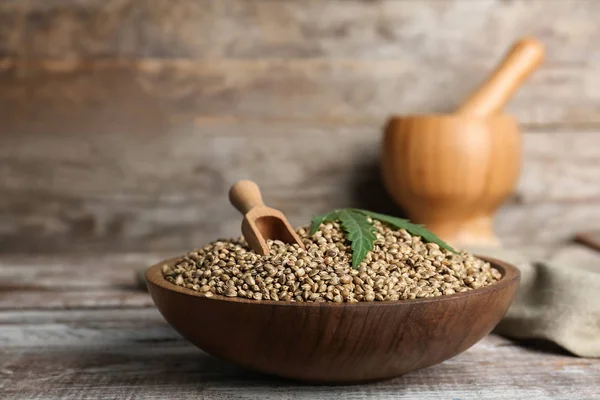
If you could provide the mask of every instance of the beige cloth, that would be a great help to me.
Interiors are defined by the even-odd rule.
[[[487,255],[511,263],[519,268],[522,275],[520,288],[509,310],[494,332],[517,339],[547,339],[580,357],[600,357],[600,253],[580,246],[571,246],[558,251],[546,261],[530,261],[522,255],[506,249],[468,249],[476,254]]]

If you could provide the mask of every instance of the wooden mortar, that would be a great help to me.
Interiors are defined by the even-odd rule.
[[[443,239],[456,246],[475,245],[498,245],[499,241],[493,231],[493,215],[505,199],[513,192],[517,182],[521,161],[521,142],[518,124],[513,117],[500,114],[501,109],[523,80],[541,63],[543,56],[543,47],[536,39],[526,38],[516,43],[503,61],[482,86],[466,100],[455,114],[441,115],[419,115],[392,117],[385,128],[381,161],[384,184],[394,200],[407,212],[412,221],[424,224]]]

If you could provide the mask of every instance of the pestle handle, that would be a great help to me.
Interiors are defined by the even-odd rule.
[[[484,84],[477,89],[462,105],[459,109],[457,113],[481,117],[485,117],[498,112],[505,104],[518,87],[543,60],[544,52],[543,45],[537,40],[533,38],[527,37],[516,42],[500,64]]]
[[[230,201],[234,206],[237,209],[244,215],[248,213],[252,208],[259,206],[264,206],[260,190],[257,184],[250,180],[241,180],[233,184],[229,192],[229,197]]]

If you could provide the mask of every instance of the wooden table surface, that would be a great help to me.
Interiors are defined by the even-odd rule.
[[[439,365],[382,383],[350,387],[307,386],[250,372],[210,357],[181,338],[160,316],[147,293],[135,287],[135,270],[174,254],[122,254],[98,257],[82,256],[0,256],[0,398],[5,399],[254,399],[326,399],[333,398],[356,399],[395,399],[408,398],[431,399],[585,399],[600,398],[600,360],[576,358],[550,346],[530,343],[525,345],[492,334],[464,353]],[[541,250],[533,250],[533,254],[544,254]]]

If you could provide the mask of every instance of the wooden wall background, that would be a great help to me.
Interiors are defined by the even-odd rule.
[[[268,203],[286,211],[294,224],[308,223],[311,214],[350,204],[396,213],[379,184],[377,157],[381,128],[388,114],[450,111],[490,70],[515,38],[525,34],[537,35],[547,46],[547,61],[513,100],[509,109],[521,119],[524,134],[525,158],[518,193],[502,208],[496,227],[507,244],[555,243],[569,239],[575,230],[600,228],[600,1],[586,0],[339,0],[146,0],[4,0],[0,2],[0,252],[81,252],[165,250],[191,248],[219,236],[239,235],[240,218],[226,200],[227,187],[237,178],[250,177],[262,184]]]

